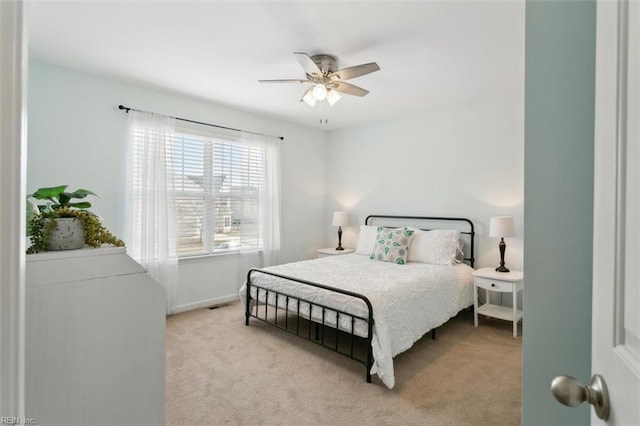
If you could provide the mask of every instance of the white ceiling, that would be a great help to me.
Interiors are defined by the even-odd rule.
[[[524,1],[471,0],[467,1],[356,1],[352,2],[302,1],[293,2],[253,1],[232,2],[210,1],[74,1],[34,0],[28,3],[30,55],[37,59],[71,68],[143,83],[210,100],[216,103],[292,121],[305,125],[332,129],[348,127],[436,107],[522,92],[524,84]],[[292,53],[298,51],[312,54],[325,53],[337,55],[340,68],[376,61],[381,71],[349,81],[371,91],[363,98],[346,95],[331,108],[323,101],[312,108],[299,100],[306,87],[298,84],[259,84],[257,79],[304,78],[304,73]],[[319,124],[325,117],[329,124]]]

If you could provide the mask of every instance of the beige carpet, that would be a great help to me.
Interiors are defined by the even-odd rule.
[[[354,361],[255,320],[245,327],[241,303],[234,303],[214,310],[202,309],[167,317],[167,369],[166,418],[169,425],[267,424],[280,425],[392,425],[519,425],[521,409],[521,337],[512,338],[511,323],[481,318],[479,328],[474,328],[472,311],[464,311],[439,329],[436,341],[428,335],[394,359],[396,386],[390,391],[374,375],[372,384],[365,383],[363,366]]]

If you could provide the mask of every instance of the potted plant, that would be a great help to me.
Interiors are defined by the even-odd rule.
[[[116,237],[102,225],[99,217],[87,210],[91,205],[89,201],[71,202],[75,199],[83,199],[90,195],[98,196],[90,190],[81,189],[71,192],[66,191],[67,185],[57,186],[58,187],[41,188],[29,196],[37,200],[44,200],[45,204],[38,204],[39,213],[34,216],[29,223],[31,234],[31,246],[27,249],[28,254],[37,253],[41,251],[65,250],[82,248],[86,245],[93,247],[99,247],[103,244],[111,244],[115,246],[124,246],[124,242]]]

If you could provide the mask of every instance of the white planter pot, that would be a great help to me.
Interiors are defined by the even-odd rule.
[[[77,249],[84,247],[85,243],[85,233],[83,224],[78,218],[58,218],[53,220],[56,222],[56,229],[54,229],[49,237],[47,250],[51,251],[55,251]]]

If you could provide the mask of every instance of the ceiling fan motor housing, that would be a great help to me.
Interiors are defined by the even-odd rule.
[[[325,76],[328,73],[337,71],[338,69],[337,62],[337,58],[334,56],[326,54],[319,54],[310,56],[310,57],[322,72]]]

